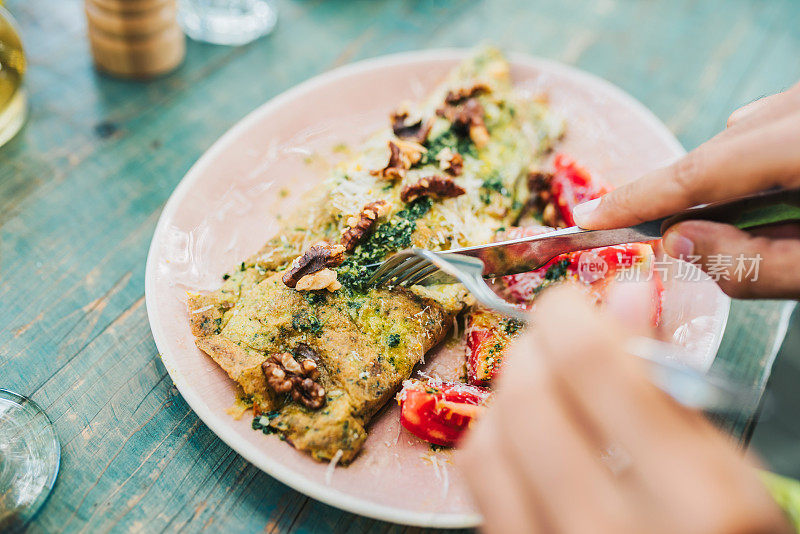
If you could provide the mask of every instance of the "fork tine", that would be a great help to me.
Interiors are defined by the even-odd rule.
[[[381,264],[368,280],[368,284],[373,285],[380,285],[379,280],[384,280],[386,273],[400,265],[408,256],[401,254],[396,254]]]
[[[420,267],[406,277],[404,281],[404,285],[407,287],[417,284],[438,270],[438,267],[426,261]]]
[[[421,270],[430,265],[430,261],[419,255],[415,255],[422,261],[416,262],[414,265],[406,264],[408,268],[397,276],[396,285],[402,285],[406,281],[413,277]]]
[[[381,278],[377,280],[377,285],[399,285],[401,281],[405,278],[404,273],[410,269],[412,269],[421,262],[425,262],[425,260],[416,256],[407,256],[394,268],[385,273]],[[397,281],[393,281],[396,277]]]

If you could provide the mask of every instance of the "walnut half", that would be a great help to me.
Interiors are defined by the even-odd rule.
[[[295,289],[299,291],[309,291],[326,289],[331,292],[338,290],[343,286],[338,280],[336,271],[328,268],[324,268],[314,273],[303,276],[296,284]]]
[[[410,120],[408,111],[403,110],[393,112],[390,117],[392,125],[393,132],[398,138],[410,140],[419,143],[424,143],[427,139],[434,122],[430,120],[423,122],[423,119]]]
[[[462,103],[468,99],[491,92],[491,88],[486,83],[480,82],[475,82],[472,86],[466,87],[461,87],[455,90],[448,91],[448,92],[445,98],[445,104],[454,106]]]
[[[341,243],[348,252],[353,250],[357,245],[373,227],[378,220],[388,214],[392,206],[385,200],[378,200],[367,204],[363,207],[358,216],[350,217],[347,222],[348,227],[343,230],[341,238]]]
[[[450,198],[459,196],[467,192],[464,188],[454,182],[450,176],[433,175],[422,178],[417,182],[406,186],[402,189],[400,194],[401,198],[404,202],[409,203],[423,196],[428,196],[436,198]]]
[[[423,155],[427,150],[425,147],[418,143],[411,141],[396,139],[388,142],[390,153],[388,163],[383,169],[371,171],[371,174],[385,179],[391,181],[396,181],[400,179],[405,175],[405,171],[409,169],[420,161]]]
[[[445,172],[453,176],[460,176],[463,172],[463,157],[458,153],[453,151],[449,148],[443,148],[436,156],[436,158],[439,163],[439,168]]]
[[[308,275],[316,273],[327,267],[334,267],[340,265],[344,260],[345,247],[339,244],[332,245],[325,242],[320,242],[310,247],[305,253],[294,260],[289,268],[284,274],[282,278],[285,285],[292,288],[296,287],[299,281]]]
[[[446,103],[443,107],[438,109],[436,114],[450,121],[455,132],[462,136],[468,135],[477,148],[481,148],[487,144],[490,138],[487,128],[484,122],[484,108],[476,98],[472,97],[456,104]]]
[[[324,388],[318,383],[319,373],[316,362],[309,357],[299,362],[288,351],[280,354],[275,354],[262,363],[262,368],[267,384],[277,394],[290,394],[292,399],[315,411],[325,405],[326,401]],[[309,349],[313,354],[313,349]]]
[[[560,220],[551,191],[553,175],[551,173],[539,171],[530,171],[527,177],[527,184],[529,189],[532,194],[528,202],[535,212],[541,213],[541,217],[543,224],[556,228],[565,226],[564,222]]]

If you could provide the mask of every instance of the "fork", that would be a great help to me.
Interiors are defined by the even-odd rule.
[[[399,252],[383,263],[370,279],[368,284],[409,287],[423,281],[428,284],[460,282],[483,305],[516,319],[525,320],[526,314],[523,309],[508,302],[497,295],[487,284],[484,279],[484,264],[481,259],[461,254],[436,252],[419,248],[412,248]]]

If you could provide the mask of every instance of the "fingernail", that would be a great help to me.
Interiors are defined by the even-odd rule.
[[[675,232],[669,232],[665,237],[663,243],[665,251],[672,257],[681,258],[687,258],[693,255],[694,249],[694,243],[689,239]]]
[[[595,211],[599,204],[601,199],[597,198],[580,204],[573,208],[573,218],[578,226],[582,226],[589,221],[591,213]]]

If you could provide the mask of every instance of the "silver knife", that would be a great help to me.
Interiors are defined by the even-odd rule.
[[[668,228],[679,222],[687,220],[704,220],[730,224],[743,230],[775,224],[800,222],[800,189],[772,191],[692,208],[667,217],[624,228],[604,230],[585,230],[577,226],[562,229],[547,233],[510,240],[437,252],[441,254],[459,254],[480,259],[484,265],[483,275],[487,278],[532,271],[542,266],[560,254],[606,246],[649,241],[660,239]],[[434,277],[440,284],[443,280],[439,277]]]

